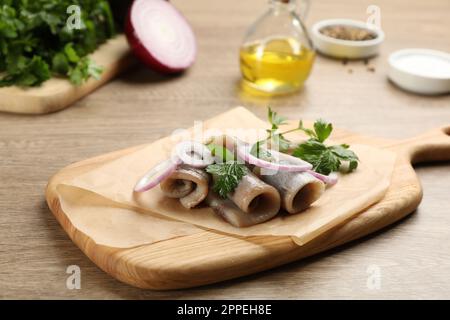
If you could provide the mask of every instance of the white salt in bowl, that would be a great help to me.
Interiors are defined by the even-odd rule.
[[[360,59],[367,58],[376,55],[379,51],[380,46],[384,39],[384,32],[380,29],[361,21],[346,19],[329,19],[320,21],[314,24],[311,30],[311,35],[315,48],[320,52],[325,55],[337,58]],[[375,35],[375,39],[358,41],[352,40],[347,40],[337,39],[323,34],[319,31],[326,27],[330,27],[332,26],[344,26],[358,28],[367,30]]]
[[[390,80],[403,89],[416,93],[427,95],[445,94],[450,92],[450,54],[440,51],[425,49],[415,49],[405,49],[397,51],[391,54],[388,61],[389,65],[388,76]]]

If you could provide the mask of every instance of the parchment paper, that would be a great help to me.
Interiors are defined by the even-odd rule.
[[[123,247],[147,244],[180,236],[199,232],[203,229],[214,230],[233,235],[246,236],[266,235],[277,236],[291,236],[296,243],[301,245],[350,218],[381,199],[388,188],[395,161],[395,153],[364,145],[351,145],[361,160],[358,169],[350,174],[341,175],[338,184],[326,190],[323,196],[309,209],[299,214],[279,217],[264,223],[246,228],[235,228],[213,213],[210,208],[186,209],[180,205],[178,200],[165,198],[158,187],[145,193],[135,194],[133,188],[139,178],[153,166],[159,162],[168,158],[173,147],[179,140],[169,136],[116,159],[98,166],[73,178],[60,182],[66,187],[58,186],[60,199],[64,202],[64,211],[72,222],[77,221],[77,228],[98,243],[115,247]],[[245,134],[246,129],[265,129],[269,125],[240,106],[203,123],[202,131],[207,131],[212,128],[224,130],[239,129],[235,135],[249,142],[254,141]],[[300,135],[293,135],[289,138],[301,139]],[[99,202],[99,195],[103,200]]]
[[[66,185],[59,185],[57,189],[59,196],[61,207],[76,228],[92,238],[97,244],[120,248],[128,248],[138,246],[147,243],[153,243],[168,239],[197,233],[203,231],[191,224],[170,220],[148,214],[143,213],[139,209],[120,204],[89,191],[75,187]]]

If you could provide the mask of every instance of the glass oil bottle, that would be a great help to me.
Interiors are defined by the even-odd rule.
[[[269,0],[270,7],[268,11],[251,26],[240,49],[240,67],[243,78],[244,87],[271,95],[289,93],[300,89],[310,74],[315,58],[315,54],[312,43],[301,19],[296,12],[296,0]],[[308,3],[304,0],[303,5],[304,12],[306,13]]]

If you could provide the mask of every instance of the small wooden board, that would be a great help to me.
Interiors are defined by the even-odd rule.
[[[64,168],[51,179],[46,190],[46,196],[49,207],[66,232],[75,243],[93,262],[110,275],[124,282],[141,288],[164,289],[186,288],[218,282],[262,271],[318,253],[372,233],[402,218],[416,209],[422,199],[422,189],[411,163],[430,161],[450,160],[450,126],[443,129],[436,129],[414,138],[400,141],[365,137],[335,128],[332,138],[336,142],[361,143],[391,150],[398,154],[391,184],[386,195],[381,201],[340,226],[331,230],[302,246],[297,246],[287,237],[259,237],[241,238],[207,231],[193,235],[181,237],[128,249],[123,249],[101,246],[73,226],[61,208],[56,191],[56,187],[61,179],[72,176],[76,176],[81,166],[98,164],[121,156],[133,149],[123,150],[86,160]]]
[[[107,82],[130,66],[134,61],[131,55],[126,39],[124,35],[119,35],[99,47],[91,56],[96,63],[104,68],[100,80],[91,79],[79,86],[75,86],[65,78],[60,78],[54,77],[45,82],[40,87],[26,88],[21,88],[16,86],[0,88],[0,111],[27,114],[43,114],[57,111],[67,107],[73,103]]]

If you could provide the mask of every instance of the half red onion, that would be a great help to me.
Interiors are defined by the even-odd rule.
[[[174,159],[169,159],[161,162],[154,167],[150,170],[139,180],[134,188],[134,192],[143,192],[151,189],[158,185],[162,181],[172,174],[181,162],[180,158],[172,158]]]
[[[179,11],[169,2],[162,0],[134,0],[130,8],[126,22],[125,31],[129,44],[136,56],[145,64],[154,70],[163,73],[178,73],[188,68],[194,63],[197,49],[195,37],[193,32],[189,24]]]
[[[211,152],[206,146],[201,143],[193,141],[183,141],[176,145],[175,148],[176,155],[180,158],[182,162],[196,168],[204,168],[211,164],[213,164],[215,160]]]
[[[271,162],[258,158],[251,154],[250,149],[248,145],[241,145],[237,147],[237,152],[238,156],[248,163],[256,166],[262,168],[267,169],[284,171],[291,172],[301,172],[306,171],[312,169],[312,165],[300,159],[296,158],[295,157],[296,164],[286,163],[279,163]],[[282,158],[290,157],[294,158],[294,157],[284,154],[282,154]],[[277,156],[281,154],[274,150],[270,150],[271,153],[277,153]]]

